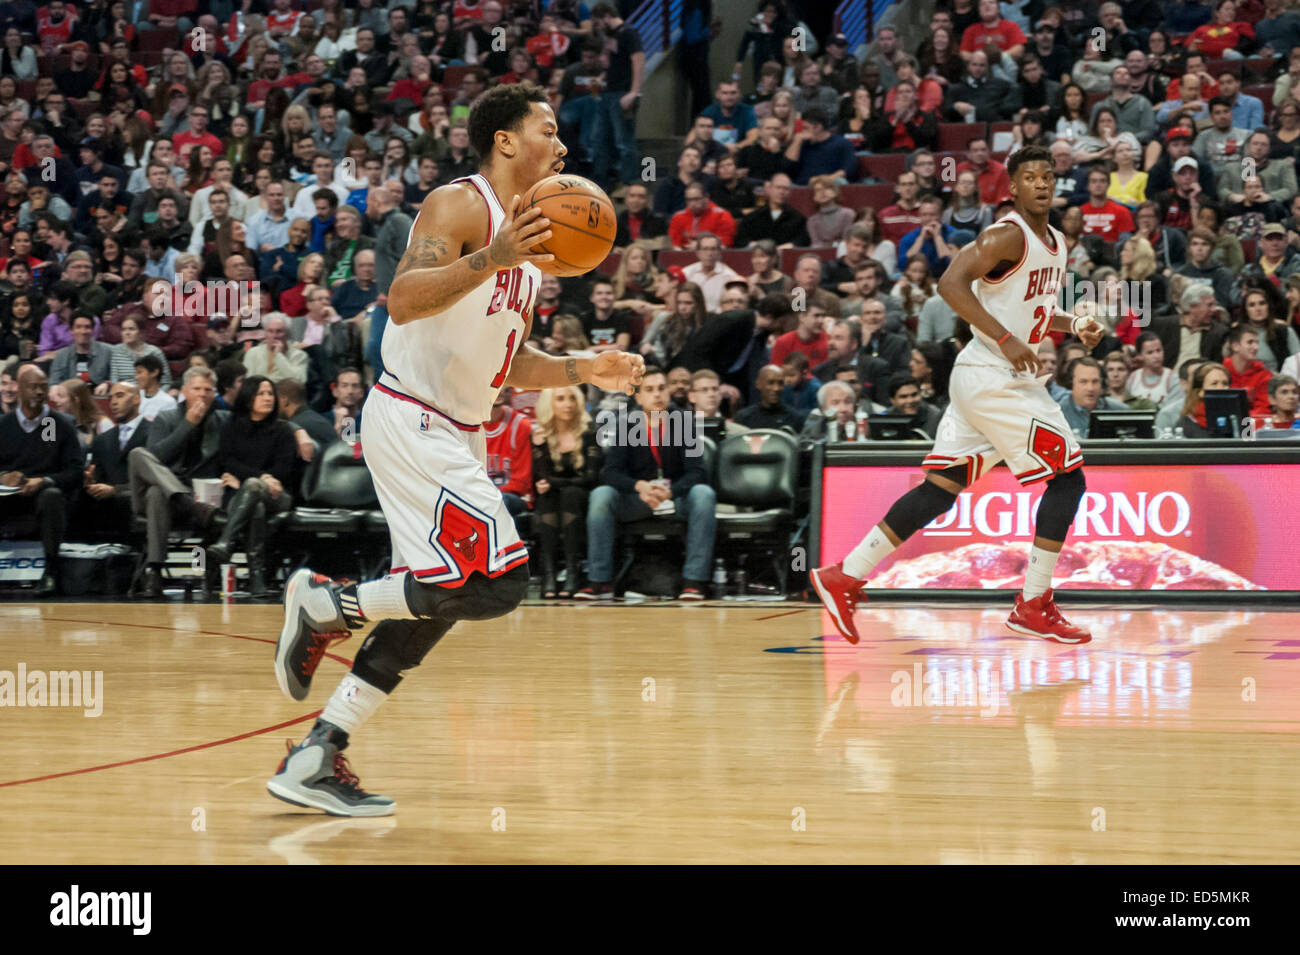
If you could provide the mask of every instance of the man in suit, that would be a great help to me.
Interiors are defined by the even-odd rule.
[[[216,507],[195,503],[190,485],[195,478],[220,478],[219,453],[221,432],[230,412],[214,408],[216,377],[212,369],[196,365],[185,372],[181,388],[184,404],[176,409],[160,413],[152,422],[146,447],[137,447],[128,453],[130,491],[134,513],[147,519],[147,540],[145,590],[151,596],[162,596],[160,569],[165,560],[167,540],[175,518],[205,530],[210,524]]]
[[[95,320],[88,312],[78,311],[73,317],[71,331],[74,343],[55,352],[50,365],[50,378],[57,383],[76,377],[86,381],[91,387],[110,380],[111,346],[94,340]]]
[[[96,436],[91,447],[91,465],[85,472],[84,495],[79,498],[73,523],[84,530],[93,530],[96,537],[110,536],[118,538],[125,537],[130,531],[132,514],[128,462],[129,452],[146,445],[151,423],[140,414],[141,399],[138,387],[134,383],[123,381],[114,384],[109,394],[110,411],[117,426]]]
[[[81,444],[72,421],[64,415],[51,413],[48,403],[49,378],[36,366],[29,364],[18,369],[19,406],[0,418],[0,487],[8,489],[0,498],[0,522],[33,515],[38,523],[45,553],[45,570],[37,592],[42,596],[52,596],[58,589],[59,550],[65,534],[68,504],[76,491],[84,460]]]
[[[778,171],[767,181],[764,192],[766,199],[766,204],[757,208],[741,219],[735,237],[734,247],[744,248],[761,239],[770,239],[780,247],[793,246],[808,246],[810,243],[806,227],[806,218],[797,210],[785,204],[791,189],[791,178],[784,173]]]
[[[704,600],[710,575],[716,519],[716,494],[707,482],[702,447],[698,442],[692,412],[665,414],[669,399],[667,378],[663,370],[650,365],[646,370],[636,398],[639,409],[627,412],[625,434],[616,434],[606,448],[600,484],[590,494],[587,517],[589,584],[574,596],[581,600],[612,600],[614,543],[618,523],[650,518],[664,502],[672,501],[676,519],[685,519],[688,525],[680,600]]]

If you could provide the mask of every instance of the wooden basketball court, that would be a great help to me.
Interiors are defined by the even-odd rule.
[[[605,607],[528,605],[500,622],[458,625],[358,736],[348,753],[366,788],[398,800],[394,818],[340,820],[280,803],[263,789],[290,740],[302,737],[360,643],[355,637],[323,662],[310,700],[299,705],[279,695],[271,668],[280,607],[239,604],[0,604],[0,682],[55,670],[102,671],[101,714],[88,717],[85,696],[65,706],[0,706],[4,761],[0,774],[0,859],[14,863],[811,862],[922,863],[1092,863],[1291,862],[1300,854],[1294,811],[1300,784],[1300,644],[1296,613],[1279,610],[1066,607],[1098,635],[1091,646],[1072,648],[1017,637],[1002,629],[1006,598],[984,605],[878,603],[858,617],[864,643],[852,648],[809,605],[725,603]]]

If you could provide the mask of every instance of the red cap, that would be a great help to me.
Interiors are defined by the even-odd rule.
[[[667,268],[667,272],[677,283],[683,283],[687,281],[683,268],[677,265],[672,265]]]
[[[1192,132],[1181,126],[1175,126],[1169,130],[1166,136],[1167,143],[1177,138],[1182,138],[1193,139],[1194,137]]]
[[[85,52],[90,53],[90,48],[89,44],[83,41],[76,41],[67,45],[66,49],[71,52],[79,48]]]

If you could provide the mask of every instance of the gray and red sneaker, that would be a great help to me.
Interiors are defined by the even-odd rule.
[[[292,699],[300,701],[307,697],[315,671],[328,647],[333,643],[348,638],[353,630],[363,625],[364,619],[355,605],[354,588],[348,587],[349,595],[343,595],[345,585],[303,567],[289,576],[284,593],[285,614],[283,627],[276,646],[275,669],[277,682],[283,692]],[[351,611],[344,608],[346,604],[354,605]]]
[[[299,745],[288,744],[288,752],[279,765],[276,774],[267,784],[268,793],[294,805],[318,809],[335,816],[384,816],[393,814],[396,807],[393,799],[364,791],[341,751],[347,746],[347,734],[334,725],[320,721]]]
[[[1088,630],[1071,624],[1062,616],[1054,601],[1054,592],[1050,588],[1038,597],[1026,600],[1022,593],[1017,594],[1015,606],[1007,621],[1007,627],[1017,633],[1037,637],[1059,643],[1076,645],[1091,642],[1092,636]]]
[[[858,603],[867,599],[863,593],[864,581],[844,573],[841,562],[810,571],[810,581],[839,632],[852,644],[857,644],[860,638],[853,617]]]

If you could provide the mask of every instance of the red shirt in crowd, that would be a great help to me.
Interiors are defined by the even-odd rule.
[[[710,202],[706,211],[698,218],[688,209],[684,209],[673,216],[669,225],[669,235],[675,248],[684,248],[701,233],[707,232],[718,236],[724,247],[730,247],[733,243],[736,227],[734,219],[729,212],[714,203]]]
[[[172,140],[174,150],[178,156],[183,157],[187,155],[187,150],[196,145],[208,145],[215,157],[224,155],[225,148],[220,139],[209,132],[201,135],[197,135],[191,131],[186,131],[175,135]]]
[[[1018,45],[1023,46],[1026,42],[1026,37],[1018,26],[1012,21],[1000,19],[992,28],[979,21],[966,28],[961,37],[961,51],[972,53],[983,49],[990,39],[1004,52]]]
[[[1228,359],[1225,364],[1230,376],[1230,388],[1247,390],[1250,402],[1250,411],[1252,415],[1271,415],[1271,408],[1268,395],[1268,382],[1274,375],[1261,361],[1253,361],[1244,372],[1237,372],[1233,359]]]
[[[65,4],[65,15],[58,23],[54,22],[47,6],[39,7],[37,14],[37,33],[44,51],[48,54],[54,54],[60,45],[67,43],[70,39],[74,27],[77,22],[75,9]]]
[[[299,20],[304,14],[300,11],[290,10],[283,13],[274,10],[265,16],[265,25],[267,33],[292,34],[296,28]]]
[[[910,211],[903,209],[899,204],[891,205],[880,211],[878,215],[881,237],[890,241],[897,245],[903,237],[921,225],[921,217],[919,211],[919,206]]]
[[[1083,221],[1083,233],[1093,235],[1098,235],[1108,242],[1117,242],[1121,233],[1131,233],[1134,229],[1133,219],[1127,207],[1107,198],[1100,207],[1090,201],[1081,206]]]
[[[797,332],[792,330],[778,337],[773,345],[769,364],[782,366],[792,352],[801,352],[807,355],[811,368],[827,360],[828,356],[827,344],[828,340],[826,333],[819,331],[816,337],[806,342],[799,338]]]
[[[1181,100],[1181,77],[1176,77],[1170,83],[1166,90],[1166,101],[1176,101]],[[1206,101],[1220,94],[1217,82],[1212,80],[1208,85],[1203,80],[1200,92],[1200,98]]]
[[[532,465],[531,428],[529,419],[524,415],[505,406],[501,420],[494,424],[486,422],[484,426],[488,475],[501,492],[515,494],[526,499],[530,497],[532,489]]]
[[[534,56],[538,66],[544,68],[551,67],[555,57],[562,56],[568,51],[570,44],[569,36],[557,31],[549,34],[539,34],[528,39],[525,44],[525,51]]]
[[[1255,39],[1254,26],[1245,22],[1235,22],[1227,25],[1212,23],[1199,26],[1188,38],[1185,45],[1187,50],[1192,51],[1200,50],[1209,59],[1223,58],[1225,51],[1237,48],[1244,39]]]
[[[993,206],[1005,197],[1010,196],[1009,175],[1005,165],[990,159],[981,173],[977,171],[978,185],[982,203]],[[958,177],[963,171],[976,171],[974,166],[967,161],[957,164],[956,173]]]

